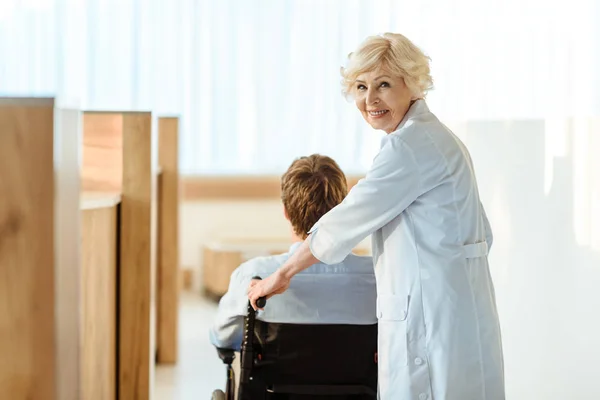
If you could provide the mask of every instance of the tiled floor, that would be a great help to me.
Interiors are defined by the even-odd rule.
[[[155,380],[154,400],[199,400],[210,399],[213,390],[218,388],[223,389],[226,377],[225,367],[218,357],[214,348],[210,343],[208,337],[208,329],[214,317],[217,308],[216,303],[194,294],[186,293],[182,295],[180,308],[179,337],[179,359],[177,365],[173,367],[157,366]]]

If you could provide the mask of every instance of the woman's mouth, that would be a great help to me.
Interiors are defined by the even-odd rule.
[[[370,117],[375,118],[379,118],[385,115],[390,111],[388,110],[379,110],[375,111],[368,111]]]

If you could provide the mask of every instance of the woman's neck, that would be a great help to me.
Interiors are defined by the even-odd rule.
[[[406,116],[415,102],[421,99],[414,99],[412,100],[411,100],[407,109],[402,118],[396,127],[392,130],[388,132],[386,132],[386,134],[390,134],[398,130],[398,128],[404,121],[406,117]]]

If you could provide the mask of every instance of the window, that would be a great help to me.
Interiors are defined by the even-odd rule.
[[[77,99],[83,109],[147,110],[181,116],[181,166],[183,173],[282,173],[295,157],[317,152],[334,157],[348,174],[365,172],[377,151],[381,134],[370,129],[353,106],[341,96],[339,69],[346,57],[367,35],[386,31],[403,33],[430,54],[435,87],[427,99],[431,109],[444,120],[538,118],[579,113],[598,114],[600,107],[600,82],[595,71],[600,70],[600,14],[597,2],[582,0],[563,10],[539,1],[508,1],[485,6],[478,0],[447,1],[351,0],[172,0],[3,0],[0,9],[0,94],[37,95],[56,94],[61,99]]]

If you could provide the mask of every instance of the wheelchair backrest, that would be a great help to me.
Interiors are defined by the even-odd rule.
[[[369,325],[309,325],[270,323],[255,320],[253,341],[255,364],[252,375],[268,384],[276,383],[280,384],[343,385],[365,385],[377,389],[377,324]]]

